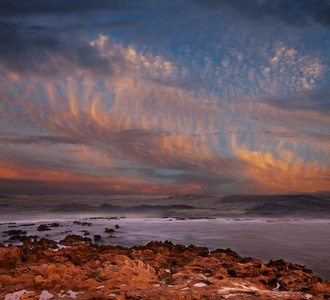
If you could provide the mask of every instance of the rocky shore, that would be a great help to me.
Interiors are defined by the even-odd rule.
[[[270,262],[266,264],[255,258],[243,258],[230,249],[220,249],[210,252],[207,248],[191,246],[174,245],[170,242],[151,242],[145,246],[128,248],[99,245],[86,242],[85,238],[75,235],[70,235],[58,243],[46,239],[34,240],[26,239],[21,246],[5,246],[0,243],[0,283],[1,299],[143,299],[306,299],[330,299],[330,283],[313,274],[307,267],[279,260]]]

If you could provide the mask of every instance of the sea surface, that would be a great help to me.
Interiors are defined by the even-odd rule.
[[[20,244],[19,240],[11,239],[8,230],[19,230],[26,231],[26,236],[38,236],[59,241],[69,234],[77,234],[87,237],[100,244],[117,245],[128,247],[136,245],[144,245],[151,241],[171,241],[176,244],[203,246],[210,250],[230,248],[242,256],[259,258],[265,262],[280,259],[307,266],[324,279],[330,281],[330,202],[328,198],[322,198],[308,195],[270,196],[233,196],[187,195],[144,196],[128,195],[115,196],[101,195],[53,195],[31,196],[23,195],[18,196],[0,195],[0,242],[6,244]],[[37,230],[41,224],[48,225],[49,230],[43,231]],[[95,241],[93,235],[100,235],[102,239]]]

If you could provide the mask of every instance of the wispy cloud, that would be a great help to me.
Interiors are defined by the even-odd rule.
[[[40,191],[134,193],[208,192],[217,193],[283,193],[289,191],[310,192],[327,189],[329,170],[329,96],[328,21],[325,17],[329,8],[329,1],[253,1],[182,1],[158,3],[151,1],[57,1],[51,4],[36,0],[29,3],[22,1],[0,1],[0,187],[10,193],[19,185],[23,191],[30,192],[40,187]]]
[[[301,91],[292,95],[286,96],[276,96],[266,97],[263,99],[264,103],[284,110],[293,111],[301,110],[302,111],[314,111],[329,116],[330,110],[330,88],[326,87],[324,88],[318,88]]]

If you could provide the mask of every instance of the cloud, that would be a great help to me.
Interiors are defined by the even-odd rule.
[[[65,144],[83,144],[87,143],[87,138],[85,137],[80,137],[76,136],[72,137],[62,136],[35,136],[29,135],[27,136],[19,135],[11,133],[0,133],[0,144],[23,144],[27,145],[36,144],[50,145]]]
[[[267,104],[284,110],[293,111],[298,111],[296,110],[304,111],[308,111],[315,112],[329,116],[330,114],[330,88],[326,87],[327,88],[315,88],[310,90],[306,90],[287,96],[276,96],[266,97],[261,100]]]
[[[279,20],[287,24],[300,27],[310,26],[311,22],[317,23],[329,29],[330,27],[330,1],[326,0],[301,1],[297,0],[266,0],[262,1],[256,0],[226,0],[222,1],[212,0],[196,0],[199,5],[208,9],[218,9],[223,10],[230,9],[236,12],[243,17],[250,20],[261,21],[265,21],[266,18],[271,17]]]
[[[63,33],[59,33],[56,29],[44,27],[34,28],[24,26],[18,23],[0,21],[0,63],[7,72],[10,71],[19,74],[29,74],[50,77],[57,77],[63,74],[74,75],[84,72],[98,76],[113,76],[118,68],[123,70],[126,66],[125,60],[118,52],[112,57],[108,58],[104,58],[98,49],[89,44],[90,42],[79,36],[74,36]]]
[[[301,132],[296,130],[292,130],[281,127],[271,126],[265,126],[263,130],[261,130],[260,134],[263,135],[269,135],[275,137],[286,138],[294,140],[295,139],[301,139],[307,141],[311,139],[324,142],[330,142],[330,134],[319,132]],[[255,134],[258,135],[258,133]]]
[[[203,79],[199,79],[193,78],[189,79],[189,78],[182,80],[178,80],[158,78],[150,78],[146,77],[146,79],[156,84],[160,84],[169,87],[182,89],[191,90],[195,90],[198,88],[206,85],[206,81]]]
[[[302,192],[310,193],[320,190],[328,190],[329,180],[329,168],[326,166],[319,166],[317,163],[305,161],[299,157],[295,157],[294,153],[287,151],[283,151],[280,153],[281,157],[276,158],[270,153],[258,151],[245,150],[241,150],[236,152],[237,157],[246,163],[244,173],[246,176],[246,181],[242,184],[244,190],[248,193],[275,194],[277,193]]]
[[[27,16],[31,15],[35,16],[42,15],[59,15],[78,14],[96,12],[105,12],[103,11],[112,12],[132,12],[139,8],[136,4],[136,1],[128,0],[130,1],[109,0],[111,1],[103,0],[85,1],[61,0],[55,1],[51,3],[47,3],[41,0],[35,0],[28,3],[23,0],[10,1],[0,0],[0,16],[5,17],[12,17]],[[148,1],[139,1],[140,6],[144,3]]]
[[[50,5],[40,1],[26,2],[0,1],[0,115],[0,128],[7,131],[0,134],[0,155],[3,159],[2,188],[9,184],[13,192],[16,183],[25,191],[29,185],[51,190],[123,193],[223,192],[279,192],[304,186],[309,191],[324,189],[325,175],[330,168],[321,165],[329,157],[327,129],[329,125],[327,89],[313,89],[321,80],[327,63],[322,57],[326,50],[314,51],[300,46],[304,37],[284,38],[277,28],[268,31],[253,33],[229,13],[222,19],[217,11],[209,18],[210,13],[191,5],[185,10],[179,9],[191,1],[178,1],[158,7],[158,3],[146,1],[82,1],[75,3],[69,0]],[[211,5],[224,12],[235,11],[245,18],[266,21],[273,17],[291,25],[306,26],[313,19],[312,12],[307,16],[307,23],[299,16],[306,8],[306,2],[287,1],[288,9],[279,16],[284,1],[243,2],[234,1],[200,2],[204,7]],[[140,39],[143,34],[151,36],[150,44],[142,44]],[[167,48],[160,42],[166,38],[172,48]],[[297,19],[286,20],[290,14],[297,14]],[[109,37],[105,31],[113,30]],[[294,4],[298,9],[289,8]],[[297,33],[301,30],[289,29]]]

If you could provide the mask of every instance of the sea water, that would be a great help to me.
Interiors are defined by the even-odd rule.
[[[101,235],[102,239],[97,243],[130,247],[136,245],[144,245],[151,241],[171,241],[176,244],[201,246],[206,247],[210,250],[231,248],[243,257],[255,257],[267,262],[271,260],[283,259],[290,262],[308,266],[316,274],[330,281],[330,220],[326,218],[269,217],[247,214],[241,209],[233,205],[224,212],[223,206],[218,203],[219,198],[203,199],[196,197],[176,197],[152,196],[148,197],[136,196],[85,196],[53,195],[51,196],[13,196],[0,198],[0,242],[7,244],[19,242],[8,240],[8,236],[3,232],[13,229],[27,230],[27,235],[35,235],[59,241],[69,234],[75,234],[84,235],[87,231],[92,241],[94,235]],[[52,222],[58,222],[60,227],[50,227],[50,231],[37,231],[39,224],[47,224]],[[105,232],[105,228],[112,228],[116,231],[110,234]],[[84,226],[75,221],[85,223],[91,226]]]

